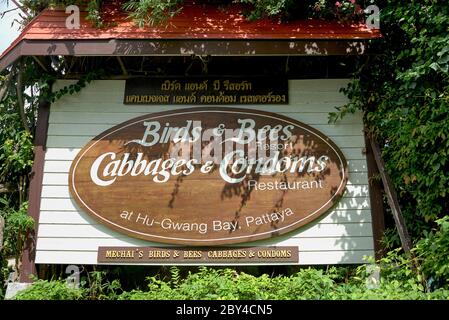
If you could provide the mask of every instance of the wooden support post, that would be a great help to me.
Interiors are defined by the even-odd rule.
[[[120,56],[118,56],[116,57],[122,70],[124,76],[128,76],[128,73],[124,63]]]
[[[372,136],[369,136],[370,143],[373,153],[384,187],[389,205],[392,211],[393,216],[401,241],[402,247],[407,254],[409,254],[411,250],[412,246],[411,241],[403,216],[398,202],[397,195],[390,178],[388,174],[385,169],[385,165],[381,155],[381,152],[379,146],[375,141]]]
[[[43,61],[42,62],[40,58],[36,56],[32,56],[33,58],[36,62],[42,69],[44,71],[47,73],[48,73],[48,70]]]
[[[369,193],[371,206],[372,226],[374,242],[375,259],[378,260],[384,256],[385,250],[382,244],[382,239],[385,229],[384,208],[382,188],[382,182],[379,178],[379,173],[369,139],[365,132],[365,140],[367,164],[368,173]]]
[[[38,118],[35,136],[34,149],[34,161],[31,176],[29,194],[29,199],[28,214],[35,220],[35,229],[28,234],[22,255],[20,271],[20,282],[31,282],[30,275],[36,275],[36,268],[34,263],[35,257],[35,241],[37,232],[39,217],[42,186],[45,153],[46,147],[46,141],[48,126],[49,113],[50,107],[49,103],[44,102],[39,105]]]

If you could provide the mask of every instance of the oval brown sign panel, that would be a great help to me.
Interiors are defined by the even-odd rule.
[[[193,108],[146,115],[118,125],[97,136],[80,151],[71,166],[69,177],[70,192],[79,206],[101,223],[127,235],[151,241],[175,244],[208,246],[248,242],[278,236],[298,228],[318,218],[331,208],[343,194],[348,176],[346,160],[336,145],[328,138],[316,130],[298,121],[276,114],[247,109],[221,108]]]

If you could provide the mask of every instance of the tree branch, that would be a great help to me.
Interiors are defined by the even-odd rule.
[[[2,250],[3,246],[3,241],[4,231],[5,221],[3,217],[1,215],[0,218],[0,251]]]
[[[15,65],[13,65],[10,72],[6,75],[6,78],[2,85],[0,89],[0,102],[2,101],[5,96],[6,92],[7,93],[9,85],[10,85],[13,75],[13,71],[15,67]]]
[[[16,87],[18,104],[19,108],[20,115],[24,128],[27,133],[30,133],[30,129],[28,125],[25,113],[25,108],[22,89],[23,89],[22,81],[23,75],[23,67],[24,69],[23,61],[19,61],[19,69],[17,77],[17,82]]]

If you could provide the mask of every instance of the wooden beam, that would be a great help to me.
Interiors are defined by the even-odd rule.
[[[36,56],[32,56],[33,58],[38,64],[45,72],[48,72],[48,70],[44,64],[40,59],[40,58]]]
[[[367,134],[365,132],[365,140],[366,152],[368,175],[369,193],[371,206],[372,226],[374,242],[375,259],[378,260],[384,256],[385,250],[382,244],[382,239],[385,229],[384,213],[385,213],[383,201],[382,184],[379,172],[370,142]]]
[[[143,40],[133,39],[118,39],[66,40],[59,39],[37,40],[23,39],[10,50],[0,57],[0,72],[17,60],[22,56],[189,56],[193,55],[204,56],[210,55],[215,56],[329,56],[340,55],[344,56],[353,55],[376,54],[367,52],[368,44],[367,39],[315,39],[276,39],[272,40],[256,39],[236,39],[230,40],[208,39],[147,39]]]
[[[389,176],[385,168],[385,164],[382,158],[381,153],[379,146],[371,135],[369,138],[374,157],[381,177],[389,205],[392,211],[393,216],[401,241],[402,247],[407,254],[409,254],[412,248],[411,239],[408,232],[398,201],[396,192]]]
[[[19,112],[22,123],[24,128],[27,133],[30,133],[30,129],[27,120],[25,112],[25,103],[23,95],[24,86],[23,88],[23,82],[24,64],[23,58],[19,62],[19,70],[17,74],[16,90],[17,94],[17,100],[19,108]]]
[[[34,160],[31,175],[29,194],[29,199],[28,214],[35,220],[35,229],[28,234],[22,255],[20,271],[20,282],[31,282],[30,275],[36,275],[35,258],[36,238],[39,219],[44,164],[48,126],[50,104],[46,102],[42,102],[39,106],[38,119],[36,130],[34,146]]]
[[[0,102],[2,101],[8,91],[8,88],[12,80],[14,72],[13,71],[14,67],[15,69],[15,64],[13,64],[12,69],[6,76],[6,78],[1,87],[0,88]]]
[[[13,2],[20,11],[22,11],[23,14],[28,18],[30,18],[30,14],[25,10],[25,6],[23,6],[20,2],[15,0],[11,0],[11,2]]]
[[[128,73],[123,61],[122,60],[120,56],[118,56],[116,57],[119,63],[122,70],[124,76],[128,76]]]

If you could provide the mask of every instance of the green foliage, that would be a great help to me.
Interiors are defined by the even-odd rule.
[[[361,0],[357,1],[349,0],[342,0],[338,1],[330,0],[306,0],[300,1],[288,0],[200,0],[196,4],[208,3],[223,7],[232,5],[236,3],[244,5],[244,14],[249,20],[253,20],[263,18],[278,18],[282,20],[311,17],[329,19],[336,19],[344,21],[360,20],[364,15],[362,9],[367,1]],[[158,25],[177,14],[182,10],[181,6],[184,0],[131,0],[123,2],[122,7],[135,22],[141,27],[145,25]],[[46,8],[51,7],[66,6],[71,4],[75,4],[88,10],[87,18],[95,27],[100,28],[104,27],[104,22],[101,16],[103,0],[40,0],[34,1],[26,0],[22,2],[31,12],[34,15]]]
[[[28,232],[34,227],[34,220],[27,215],[27,205],[26,198],[28,193],[29,179],[34,157],[33,136],[37,118],[37,110],[39,102],[45,100],[54,101],[67,94],[72,94],[78,92],[95,78],[100,76],[102,70],[89,72],[73,85],[67,86],[55,93],[51,93],[51,85],[56,76],[40,73],[36,67],[34,62],[31,58],[22,60],[23,68],[12,67],[12,81],[7,80],[9,76],[0,76],[0,87],[7,90],[7,93],[0,102],[0,187],[4,193],[0,199],[0,214],[5,220],[5,224],[3,249],[0,253],[0,284],[4,282],[10,271],[6,266],[6,259],[15,258],[16,278],[20,267],[20,258]],[[24,120],[20,115],[15,77],[18,72],[22,72],[23,85],[22,89],[24,100]]]
[[[238,0],[234,2],[239,2],[243,4],[251,4],[253,7],[253,9],[247,16],[249,20],[253,20],[258,19],[264,17],[269,17],[278,16],[292,6],[294,2],[293,0]]]
[[[425,238],[421,239],[417,244],[415,249],[423,272],[426,276],[438,279],[445,285],[449,284],[449,256],[448,252],[449,246],[449,216],[445,216],[445,217],[436,221],[439,227],[436,231],[434,230],[428,233]]]
[[[27,233],[34,228],[34,221],[27,213],[28,203],[26,202],[22,203],[19,209],[17,210],[10,206],[9,202],[5,198],[0,198],[0,203],[4,206],[0,210],[0,214],[5,220],[5,224],[3,244],[3,248],[0,256],[6,257],[13,256],[16,260],[16,265],[18,265],[21,253],[25,243]]]
[[[29,175],[33,162],[33,133],[35,126],[38,100],[37,87],[35,83],[36,69],[29,59],[22,59],[22,68],[15,66],[11,67],[12,73],[0,77],[0,91],[7,92],[0,100],[0,188],[2,192],[0,200],[0,215],[5,219],[4,240],[3,247],[0,253],[0,292],[3,292],[3,284],[12,270],[8,269],[6,259],[14,257],[16,264],[16,272],[19,266],[21,253],[24,246],[27,233],[34,227],[34,220],[27,215],[27,204],[26,200],[29,182]],[[24,87],[19,89],[23,91],[23,99],[25,104],[23,117],[20,116],[18,98],[17,93],[18,89],[14,79],[18,72],[22,72],[22,79]]]
[[[32,286],[18,293],[15,297],[16,300],[78,300],[85,299],[86,295],[86,290],[82,288],[78,289],[69,287],[65,280],[55,280],[51,281],[43,280],[36,280]]]
[[[119,280],[108,281],[105,271],[94,271],[87,274],[87,277],[82,279],[78,287],[74,286],[73,282],[69,285],[65,279],[51,280],[52,281],[46,280],[34,279],[32,286],[21,292],[14,298],[17,300],[117,300],[121,291],[121,286]]]
[[[25,131],[15,130],[16,131],[3,132],[3,143],[0,147],[0,183],[10,184],[14,182],[18,185],[20,182],[20,177],[24,177],[31,169],[33,162],[33,143],[31,134]],[[17,116],[17,114],[3,114],[0,109],[0,122]]]
[[[369,286],[371,274],[370,264],[353,267],[331,267],[325,270],[318,268],[303,268],[291,276],[279,276],[271,277],[266,274],[255,276],[230,269],[218,269],[202,267],[196,272],[189,272],[186,277],[180,277],[180,271],[176,266],[170,269],[171,277],[167,279],[161,279],[157,276],[147,277],[147,286],[146,290],[135,289],[130,291],[122,291],[120,283],[117,279],[112,281],[107,280],[106,273],[95,271],[88,274],[87,281],[83,280],[79,289],[69,288],[62,280],[52,281],[39,280],[15,298],[18,299],[74,299],[149,300],[190,300],[194,299],[203,300],[324,300],[411,299],[416,300],[449,299],[449,287],[447,283],[436,290],[430,292],[424,284],[420,275],[411,266],[411,261],[398,250],[393,250],[382,259],[376,262],[380,272],[380,281],[374,286]]]
[[[159,24],[178,13],[182,8],[178,6],[183,0],[132,0],[123,4],[123,9],[128,12],[129,16],[134,20],[139,27],[142,27],[146,24],[155,25]]]
[[[449,177],[447,173],[449,169],[449,73],[449,7],[446,1],[425,0],[404,2],[397,0],[387,0],[380,17],[383,38],[372,43],[371,48],[380,54],[361,59],[358,72],[354,75],[354,79],[344,91],[352,101],[331,116],[331,120],[336,120],[348,113],[361,109],[371,134],[375,136],[380,143],[387,170],[398,193],[400,203],[408,228],[415,241],[421,237],[435,225],[435,221],[447,214],[449,207]]]
[[[86,17],[87,20],[91,21],[93,25],[97,28],[100,28],[104,26],[103,20],[102,20],[100,12],[101,12],[101,8],[102,0],[90,0],[88,3],[87,8],[88,14]]]
[[[5,220],[4,240],[3,247],[0,253],[0,264],[1,270],[0,274],[1,292],[3,292],[3,283],[11,271],[6,266],[6,259],[14,258],[17,278],[20,267],[20,259],[28,232],[34,227],[34,220],[27,215],[27,205],[26,198],[28,193],[29,177],[32,167],[34,154],[33,137],[37,119],[38,104],[46,99],[53,102],[67,94],[73,94],[79,91],[94,79],[100,77],[102,70],[90,72],[81,77],[79,81],[63,88],[55,93],[51,93],[51,85],[55,79],[55,75],[43,74],[37,67],[32,58],[24,58],[21,62],[22,68],[13,65],[9,74],[0,77],[0,85],[1,91],[6,90],[6,95],[1,97],[0,106],[0,189],[4,192],[0,201],[0,214]],[[23,93],[24,103],[24,119],[20,116],[17,92],[19,89]],[[22,75],[22,88],[17,88],[17,76],[20,71]],[[55,66],[59,70],[60,66]]]
[[[4,286],[5,282],[8,277],[10,272],[15,271],[18,276],[17,270],[19,266],[21,254],[25,244],[27,233],[34,228],[34,221],[27,213],[28,202],[22,203],[18,210],[11,206],[10,201],[4,198],[0,198],[0,217],[4,218],[5,226],[3,236],[3,246],[0,252],[0,300],[4,293]],[[15,260],[16,270],[12,270],[8,267],[6,258],[8,258],[12,256]]]
[[[148,291],[135,290],[123,293],[118,299],[152,299],[168,300],[173,299],[190,299],[213,300],[218,299],[259,300],[271,299],[278,300],[318,300],[322,299],[333,300],[390,299],[449,299],[449,289],[440,289],[430,293],[425,291],[423,286],[413,272],[407,268],[402,268],[396,264],[397,260],[401,261],[405,258],[393,252],[388,259],[382,261],[382,278],[378,287],[370,290],[366,285],[368,274],[364,265],[358,268],[353,276],[345,281],[339,279],[336,267],[325,271],[312,268],[303,269],[291,276],[270,277],[266,274],[258,277],[243,273],[238,273],[230,269],[218,270],[203,268],[197,273],[191,274],[178,286],[171,287],[169,283],[149,277]]]
[[[352,0],[343,0],[341,1],[336,1],[334,5],[334,13],[336,17],[340,20],[356,20],[360,17],[363,16],[363,10],[361,6],[356,1]]]
[[[94,70],[82,75],[78,81],[74,84],[68,85],[57,91],[49,94],[45,98],[52,103],[66,95],[72,95],[79,92],[95,79],[98,79],[102,75],[104,71],[100,69],[101,70]],[[50,77],[47,83],[52,82],[57,79]]]
[[[95,271],[88,273],[87,280],[88,287],[85,291],[87,299],[94,300],[101,300],[112,299],[114,300],[118,298],[118,292],[121,291],[121,286],[119,280],[110,281],[106,279],[106,271]],[[83,285],[87,282],[84,280],[81,284]]]
[[[5,284],[9,274],[12,271],[8,268],[7,261],[4,259],[2,259],[1,249],[0,252],[0,300],[2,300],[6,292],[6,287],[3,285]]]
[[[223,299],[256,300],[277,299],[284,300],[289,299],[298,300],[302,299],[315,300],[323,299],[334,300],[389,299],[449,299],[449,288],[447,283],[437,290],[429,292],[421,273],[414,268],[411,259],[400,253],[400,248],[387,253],[385,257],[376,262],[380,272],[380,282],[373,288],[368,285],[371,275],[370,267],[374,262],[372,258],[368,259],[371,264],[362,265],[354,269],[349,267],[343,268],[332,267],[325,271],[317,268],[306,268],[291,276],[284,276],[270,277],[266,274],[258,277],[243,273],[238,273],[231,269],[222,269],[200,268],[198,273],[191,273],[184,279],[178,279],[179,272],[175,268],[171,271],[177,278],[175,282],[171,281],[163,281],[154,277],[148,277],[148,291],[134,290],[130,292],[125,292],[117,298],[122,299],[160,299],[164,300],[177,299],[199,299],[208,300]],[[447,232],[447,226],[442,223],[438,234]],[[441,265],[447,266],[447,254],[441,260]],[[448,250],[446,241],[438,250]],[[431,267],[433,260],[425,262]],[[435,256],[429,252],[429,258]],[[423,250],[418,247],[417,251]]]
[[[262,18],[276,18],[284,21],[299,18],[306,18],[311,17],[327,19],[336,19],[342,21],[360,21],[364,16],[361,4],[366,1],[361,1],[357,2],[349,0],[342,0],[338,2],[330,0],[308,0],[304,1],[286,0],[214,0],[205,1],[222,7],[229,6],[235,3],[243,5],[243,13],[248,20],[254,20]],[[154,25],[161,24],[181,11],[184,0],[132,0],[124,3],[123,8],[134,21],[142,28],[145,24]]]
[[[7,77],[0,77],[0,86],[6,86],[9,92],[0,103],[0,184],[2,184],[11,191],[19,193],[20,203],[24,200],[28,181],[28,174],[32,168],[33,150],[33,139],[32,133],[25,131],[25,125],[29,128],[34,129],[35,125],[36,108],[37,100],[34,87],[23,93],[26,105],[25,112],[25,123],[22,120],[19,111],[15,84],[11,80],[8,87]],[[27,63],[24,69],[24,81],[29,81],[35,69]]]
[[[335,19],[341,21],[360,21],[364,16],[363,10],[361,9],[365,1],[341,0],[342,1],[322,0],[308,0],[304,1],[284,0],[234,0],[235,3],[240,3],[250,5],[251,9],[246,15],[249,20],[254,20],[262,18],[279,18],[282,20],[288,20],[300,18],[307,18],[312,17],[322,19]]]
[[[102,0],[38,0],[24,0],[20,2],[30,13],[30,17],[37,15],[38,13],[47,8],[57,8],[66,7],[70,5],[75,5],[79,6],[81,10],[87,10],[88,14],[87,13],[86,19],[90,21],[95,27],[99,28],[103,27],[103,21],[101,17],[101,6],[103,2]]]
[[[179,286],[181,278],[180,271],[178,267],[174,266],[173,265],[170,269],[171,277],[171,281],[172,285],[176,287]]]

